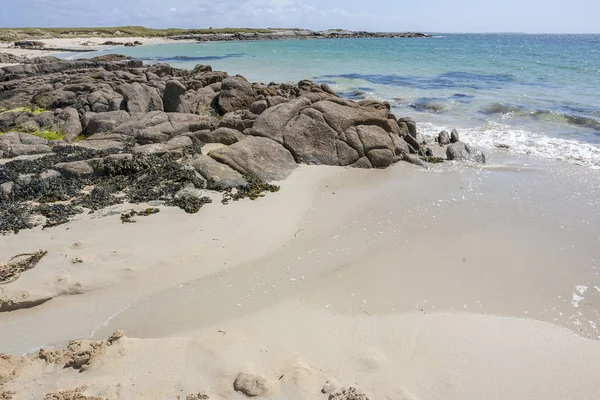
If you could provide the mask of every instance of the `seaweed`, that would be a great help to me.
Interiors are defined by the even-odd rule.
[[[120,219],[123,224],[128,223],[136,223],[137,221],[133,218],[137,216],[147,216],[159,213],[161,209],[150,207],[152,208],[147,208],[141,211],[130,210],[121,214]]]
[[[266,192],[277,192],[281,189],[279,186],[266,183],[256,176],[246,176],[245,178],[248,184],[236,189],[235,191],[231,188],[227,188],[223,189],[223,195],[222,204],[227,205],[231,201],[238,201],[241,199],[249,198],[251,200],[255,200],[259,198],[264,197]]]
[[[211,199],[207,197],[200,197],[200,198],[192,196],[183,196],[174,198],[169,204],[180,208],[187,213],[193,214],[197,213],[205,204],[213,203]]]
[[[35,267],[39,262],[47,253],[47,251],[41,250],[34,253],[27,253],[19,254],[11,258],[7,264],[3,265],[0,264],[0,284],[6,284],[14,281],[19,278],[20,274]]]

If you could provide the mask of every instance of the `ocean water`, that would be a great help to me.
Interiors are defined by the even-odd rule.
[[[412,116],[417,120],[421,133],[434,136],[442,129],[457,128],[465,141],[486,148],[500,148],[504,151],[566,161],[600,169],[600,35],[457,34],[437,36],[431,39],[358,39],[193,43],[180,43],[105,50],[100,53],[123,53],[150,63],[167,62],[177,67],[192,68],[197,64],[210,64],[215,69],[243,75],[252,81],[295,83],[303,79],[326,83],[343,96],[355,100],[372,98],[389,101],[398,116]]]

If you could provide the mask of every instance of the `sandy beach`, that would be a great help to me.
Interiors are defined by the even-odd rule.
[[[428,171],[404,164],[384,171],[305,166],[282,184],[282,191],[255,202],[247,200],[228,206],[210,205],[194,218],[172,208],[131,225],[120,226],[117,215],[97,218],[86,216],[66,226],[43,230],[33,230],[2,239],[0,254],[46,249],[50,255],[11,286],[3,288],[3,297],[17,292],[54,299],[32,309],[1,314],[2,350],[17,356],[51,344],[63,346],[73,338],[104,339],[119,328],[129,336],[110,347],[83,374],[38,360],[28,361],[24,373],[5,387],[25,400],[65,388],[87,387],[86,394],[110,398],[174,398],[204,391],[213,398],[243,398],[233,393],[232,382],[240,371],[263,374],[270,383],[269,398],[317,398],[326,380],[335,379],[342,385],[360,385],[372,398],[499,399],[568,398],[595,399],[598,395],[600,349],[596,324],[600,323],[597,260],[593,259],[599,187],[583,192],[582,170],[549,163],[525,166],[522,159],[508,159],[500,155],[485,168],[443,167]],[[566,190],[580,194],[577,199],[560,199]],[[73,265],[74,257],[84,261]]]
[[[32,58],[48,56],[59,56],[69,53],[63,50],[52,50],[52,48],[59,49],[85,50],[90,51],[114,48],[116,53],[121,46],[113,46],[101,45],[106,42],[111,41],[120,43],[135,42],[139,42],[145,45],[150,45],[174,43],[174,40],[163,38],[133,37],[114,38],[100,37],[90,38],[61,38],[43,39],[42,41],[45,45],[45,50],[37,50],[17,48],[13,47],[13,42],[0,42],[0,52],[30,59]],[[0,63],[0,68],[5,66],[16,65],[13,63]],[[194,42],[194,40],[183,40],[177,40],[177,43]]]

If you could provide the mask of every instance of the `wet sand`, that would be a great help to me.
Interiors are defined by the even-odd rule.
[[[334,378],[344,385],[361,385],[372,398],[430,399],[598,399],[600,375],[600,282],[597,250],[600,238],[600,171],[564,164],[493,153],[486,167],[445,164],[429,170],[400,164],[383,171],[303,166],[283,183],[281,191],[255,202],[244,201],[223,207],[217,200],[193,217],[171,208],[131,225],[120,225],[118,214],[98,219],[84,218],[59,228],[25,231],[0,242],[2,260],[23,251],[50,250],[48,257],[14,283],[0,288],[2,297],[28,292],[30,297],[47,296],[50,300],[35,308],[0,314],[1,352],[19,355],[47,344],[64,345],[69,339],[90,337],[103,339],[119,328],[135,339],[125,339],[83,373],[45,366],[38,359],[7,387],[21,396],[30,381],[36,382],[35,395],[87,384],[89,394],[121,399],[152,394],[166,399],[204,390],[214,398],[236,398],[231,385],[239,371],[250,370],[268,376],[276,387],[269,398],[320,398],[319,391],[327,379]],[[83,264],[70,263],[77,256]]]

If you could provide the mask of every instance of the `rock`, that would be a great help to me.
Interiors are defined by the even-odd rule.
[[[90,59],[90,61],[97,62],[114,62],[130,60],[132,59],[131,57],[119,54],[106,54],[108,55],[98,56],[94,57]]]
[[[111,345],[115,342],[119,340],[123,337],[124,337],[125,333],[123,330],[116,330],[107,340],[108,344]]]
[[[173,66],[172,68],[169,64],[163,63],[158,63],[151,65],[147,70],[147,72],[157,75],[157,76],[162,77],[169,75],[173,75]]]
[[[87,101],[90,107],[90,110],[94,112],[104,112],[121,110],[126,108],[126,103],[122,95],[111,90],[105,89],[101,89],[88,94]]]
[[[181,112],[181,106],[182,98],[186,92],[186,87],[180,82],[176,80],[171,80],[166,82],[165,91],[163,96],[164,112]]]
[[[52,167],[63,175],[68,177],[72,177],[83,178],[88,177],[94,174],[94,169],[90,164],[85,161],[73,161],[75,162],[61,163],[56,164]]]
[[[450,141],[451,143],[455,143],[459,142],[459,134],[457,130],[455,129],[454,128],[451,132]]]
[[[417,155],[413,154],[404,154],[402,160],[412,164],[426,168],[427,168],[427,164]]]
[[[263,113],[269,106],[266,100],[260,100],[251,104],[250,108],[248,109],[254,114],[259,115]]]
[[[82,134],[83,130],[82,125],[80,121],[79,114],[76,109],[70,107],[63,110],[62,116],[65,121],[63,125],[62,130],[65,135],[64,140],[68,142],[74,141],[78,136]]]
[[[226,113],[242,109],[248,109],[256,100],[256,95],[252,85],[242,77],[228,77],[222,81],[222,84],[218,99],[218,104],[223,113]]]
[[[70,363],[71,366],[76,369],[79,369],[86,365],[90,363],[92,359],[92,353],[88,350],[83,350],[74,354]]]
[[[125,111],[108,111],[110,112],[94,113],[90,112],[85,115],[86,126],[85,127],[85,134],[88,136],[98,133],[110,132],[125,122],[130,119],[130,115]]]
[[[132,114],[141,113],[145,113],[153,111],[163,111],[163,102],[159,94],[157,89],[136,82],[134,83],[127,83],[119,86],[114,90],[125,98],[127,110]]]
[[[448,146],[446,153],[448,160],[464,161],[482,163],[486,163],[486,158],[483,152],[480,150],[473,148],[469,145],[463,142],[455,142]]]
[[[327,100],[318,100],[321,94],[310,92],[317,95],[316,102],[305,96],[267,109],[257,118],[252,128],[247,132],[251,135],[267,137],[280,143],[292,153],[298,163],[351,166],[373,149],[389,151],[377,151],[372,154],[368,165],[373,161],[380,167],[387,166],[400,154],[408,151],[408,146],[400,137],[400,129],[395,120],[387,119],[388,113],[386,106],[378,102],[370,102],[365,106],[360,106],[355,103],[328,95]],[[362,160],[359,167],[366,167],[367,163]]]
[[[235,391],[240,392],[249,397],[265,396],[272,393],[274,385],[263,376],[258,374],[248,373],[240,373],[235,380],[233,386]]]
[[[360,388],[354,387],[346,387],[339,390],[335,392],[330,394],[328,400],[370,400],[367,396]]]
[[[416,123],[414,119],[409,117],[405,117],[398,119],[398,122],[402,122],[406,124],[408,128],[410,136],[412,136],[416,141],[417,139],[417,130]]]
[[[56,90],[48,92],[44,92],[37,94],[31,99],[31,103],[45,109],[52,110],[50,109],[63,108],[68,107],[73,105],[77,102],[75,93],[58,89],[60,90]]]
[[[386,168],[391,165],[394,161],[394,155],[392,151],[388,149],[373,149],[367,153],[367,157],[371,163],[374,168]]]
[[[190,165],[204,178],[207,180],[209,189],[214,189],[230,187],[239,187],[244,186],[248,183],[241,174],[225,164],[223,164],[206,155],[200,155],[192,161]]]
[[[291,153],[281,145],[270,139],[258,137],[248,137],[243,140],[230,146],[217,149],[210,152],[209,156],[220,162],[229,166],[243,175],[248,176],[255,176],[264,181],[283,180],[297,167],[297,165]]]
[[[211,72],[213,71],[211,66],[209,65],[199,64],[195,66],[193,70],[194,73],[205,72]]]
[[[205,143],[219,143],[227,145],[231,145],[246,138],[240,131],[234,129],[222,127],[212,131],[201,131],[195,136],[200,140]]]
[[[440,146],[442,146],[447,145],[451,143],[451,139],[450,136],[447,131],[443,130],[443,131],[439,133],[438,138],[438,142]]]

